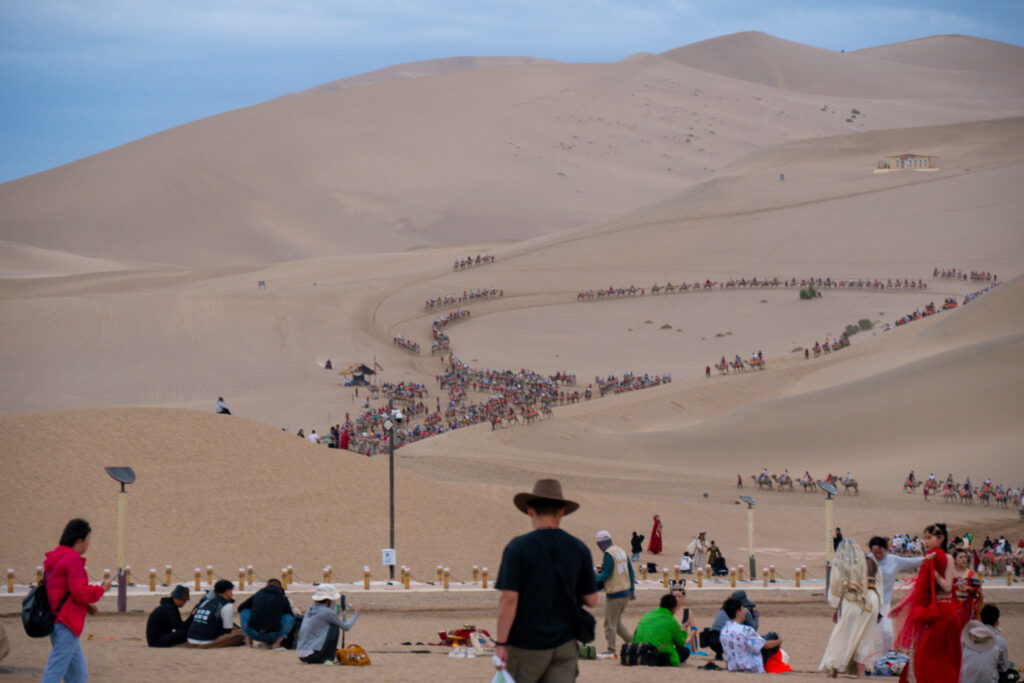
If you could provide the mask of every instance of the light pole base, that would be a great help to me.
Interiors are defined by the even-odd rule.
[[[754,580],[754,577],[756,577],[756,562],[755,558],[752,554],[749,558],[749,574],[750,580]]]

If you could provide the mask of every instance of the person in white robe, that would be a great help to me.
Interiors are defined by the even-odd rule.
[[[828,599],[831,606],[837,609],[835,624],[819,668],[834,678],[840,673],[848,673],[860,675],[867,660],[873,653],[875,627],[878,620],[881,597],[876,583],[877,565],[872,557],[865,555],[853,540],[846,538],[840,543],[835,552]]]

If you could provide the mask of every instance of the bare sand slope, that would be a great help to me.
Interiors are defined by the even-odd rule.
[[[1023,85],[1019,66],[1024,63],[1024,48],[999,42],[964,36],[940,36],[859,51],[847,54],[786,41],[760,32],[743,32],[715,38],[674,49],[661,54],[666,58],[695,68],[733,78],[808,93],[836,96],[859,96],[873,99],[890,98],[943,98],[955,95],[957,77],[948,72],[974,72],[980,80],[979,87],[992,87],[996,92],[1011,84]],[[893,72],[894,63],[909,68]]]
[[[785,88],[742,81],[652,55],[613,64],[533,64],[463,71],[288,97],[197,121],[53,170],[0,185],[0,238],[100,258],[207,266],[280,262],[329,255],[391,251],[417,246],[532,237],[608,219],[630,209],[669,197],[751,151],[807,137],[1021,115],[1021,89],[1006,77],[952,69],[940,72],[942,87],[904,93],[908,83],[930,83],[935,70],[849,55],[835,55],[858,63],[852,73],[828,72],[833,82],[847,85],[840,96],[809,94],[799,85],[811,77],[795,70]],[[776,40],[759,51],[758,64],[786,55],[793,45]],[[707,52],[733,57],[728,40]],[[890,96],[863,85],[885,83]]]

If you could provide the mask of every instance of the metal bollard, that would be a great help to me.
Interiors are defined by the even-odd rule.
[[[288,585],[289,587],[293,584],[294,580],[293,567],[292,565],[287,565]]]
[[[165,566],[165,586],[170,586],[172,581],[172,566],[169,564]]]
[[[239,591],[244,590],[246,583],[246,575],[244,566],[243,567],[238,568],[238,581]]]
[[[1006,576],[1005,578],[1007,587],[1012,585],[1013,573],[1012,565],[1006,565]]]
[[[410,589],[411,577],[411,568],[407,567],[405,569],[403,586],[406,590]]]
[[[287,568],[281,568],[281,583],[283,588],[287,589],[288,583]]]
[[[442,565],[437,565],[436,569],[437,583],[441,583],[443,579],[443,574],[444,570]]]
[[[212,565],[206,565],[206,579],[207,585],[213,586],[213,569]]]
[[[14,569],[7,569],[7,591],[9,594],[14,592]]]
[[[696,577],[697,586],[698,588],[702,588],[703,584],[703,573],[701,572],[697,572]]]
[[[249,564],[251,565],[247,565],[246,571],[247,581],[250,586],[254,583],[253,576],[254,578],[254,570],[253,565]]]
[[[474,584],[479,580],[479,565],[473,565],[472,570],[472,578]]]
[[[450,586],[450,569],[446,567],[443,571],[443,584],[444,590],[448,590]]]
[[[744,580],[744,569],[742,565],[738,565],[736,569],[737,571],[737,580],[741,582]]]
[[[124,568],[124,577],[125,585],[127,586],[131,585],[131,566],[127,564]]]
[[[774,565],[769,565],[770,579],[771,584],[776,582],[776,569]]]
[[[482,588],[487,590],[488,584],[488,571],[487,567],[482,567]]]
[[[201,568],[196,567],[194,571],[194,589],[197,593],[201,591]]]
[[[807,567],[804,563],[804,565],[801,565],[800,572],[801,570],[801,579],[806,581],[807,577]]]
[[[149,578],[149,588],[150,592],[155,592],[156,586],[156,569],[151,567]]]
[[[736,569],[730,569],[730,586],[735,588],[737,579],[737,573]]]
[[[364,566],[363,571],[363,580],[364,590],[370,590],[370,577],[371,579],[370,570],[368,566]]]
[[[662,574],[663,586],[668,589],[669,583],[669,568],[662,568]]]
[[[648,574],[646,563],[641,563],[640,570],[641,580],[647,580]]]

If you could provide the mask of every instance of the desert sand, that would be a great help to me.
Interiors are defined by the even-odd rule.
[[[665,552],[642,560],[670,566],[697,532],[706,529],[733,567],[747,560],[746,514],[737,493],[757,497],[755,552],[759,566],[777,565],[781,582],[755,599],[787,643],[800,679],[811,680],[827,638],[829,611],[822,597],[827,530],[821,493],[758,491],[750,477],[760,471],[852,475],[860,493],[838,496],[834,523],[859,542],[945,520],[954,534],[1024,536],[1016,510],[923,499],[900,491],[907,471],[1022,486],[1024,379],[1024,95],[1024,48],[962,36],[940,36],[840,55],[749,32],[610,64],[565,64],[522,58],[403,65],[196,122],[0,187],[0,464],[0,568],[13,568],[20,593],[70,517],[86,516],[96,530],[87,558],[93,578],[116,566],[116,487],[102,467],[131,465],[127,561],[140,585],[151,567],[189,584],[197,566],[229,579],[251,564],[260,582],[292,565],[299,608],[327,564],[365,614],[350,637],[375,655],[371,670],[345,673],[363,680],[488,680],[490,664],[408,652],[443,629],[467,622],[494,629],[496,594],[468,586],[474,564],[496,574],[505,542],[530,528],[510,500],[542,476],[556,476],[581,507],[563,526],[589,543],[600,528],[625,545],[633,529],[648,535],[654,513],[665,522]],[[378,382],[423,382],[434,410],[443,358],[429,355],[431,321],[447,312],[424,312],[425,299],[495,286],[503,297],[468,302],[471,319],[447,329],[455,356],[474,367],[575,373],[581,391],[599,375],[671,374],[671,384],[560,406],[545,421],[495,430],[483,423],[410,444],[396,451],[396,547],[418,590],[382,586],[361,595],[363,566],[381,583],[380,550],[388,545],[388,458],[330,449],[295,438],[383,406],[323,364],[380,363]],[[182,680],[214,664],[250,680],[339,674],[298,669],[292,653],[146,651],[140,612],[116,617],[109,596],[87,627],[86,656],[97,680]],[[824,289],[822,298],[801,301],[795,287],[725,288],[652,296],[653,283],[812,278],[919,281],[928,288]],[[37,679],[48,648],[19,634],[16,596],[0,597],[0,611],[15,649],[0,667],[13,680]],[[1012,657],[1024,647],[1020,582],[989,594],[1001,606]],[[587,661],[582,680],[659,680],[673,675]],[[802,351],[864,319],[872,323],[843,350],[806,361]],[[938,170],[873,173],[881,161],[900,152],[932,155]],[[706,365],[762,351],[766,370],[705,377]],[[709,622],[728,583],[689,590],[699,623]],[[579,303],[580,290],[644,287],[647,295]],[[958,308],[886,330],[901,317],[950,297]],[[995,273],[999,282],[933,278],[935,267]],[[627,615],[632,624],[660,595],[651,581]],[[454,259],[492,253],[495,263],[454,272]],[[458,591],[433,586],[437,565],[449,567]],[[416,356],[391,344],[399,333],[427,348]],[[129,606],[144,613],[157,602],[140,587]],[[791,575],[806,564],[812,581],[796,592]],[[214,415],[216,397],[224,396],[234,415]]]

